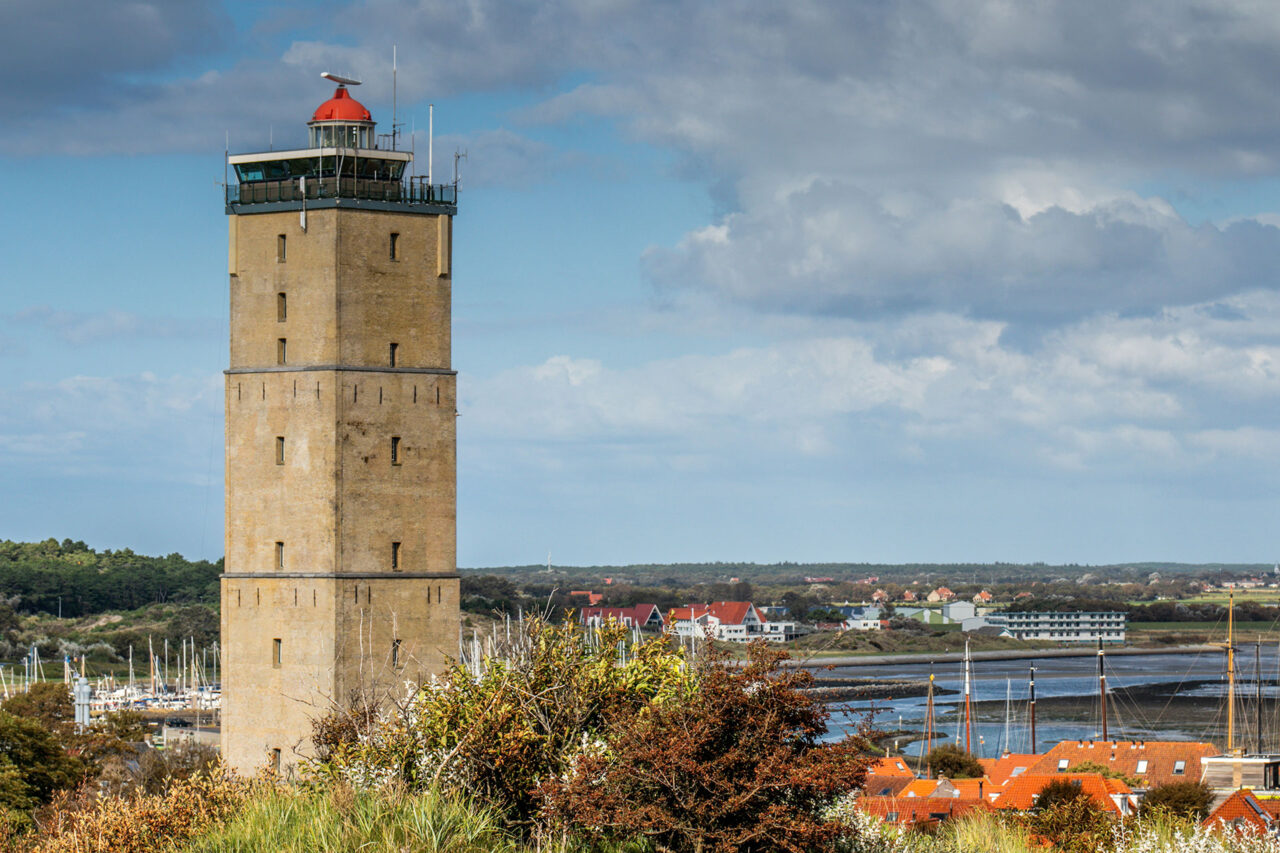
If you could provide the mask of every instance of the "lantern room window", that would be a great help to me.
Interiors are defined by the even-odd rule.
[[[313,125],[310,129],[310,147],[372,148],[371,139],[371,128],[360,124],[329,124],[327,125]]]

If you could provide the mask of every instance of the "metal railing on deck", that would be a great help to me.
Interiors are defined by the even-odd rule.
[[[411,204],[440,204],[457,205],[457,184],[427,184],[425,178],[413,178],[403,181],[392,181],[375,179],[327,177],[270,181],[247,182],[238,184],[229,183],[226,187],[226,204],[251,204],[300,201],[304,199],[311,200],[343,198]]]

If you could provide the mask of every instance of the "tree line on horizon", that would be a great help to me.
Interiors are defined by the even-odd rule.
[[[127,611],[158,603],[184,603],[217,605],[223,561],[189,560],[177,553],[159,557],[138,554],[129,549],[97,551],[81,541],[48,539],[41,542],[0,541],[0,596],[17,612],[56,615],[72,618],[108,611]]]

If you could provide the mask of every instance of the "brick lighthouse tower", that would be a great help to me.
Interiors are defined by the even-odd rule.
[[[455,430],[456,374],[451,368],[451,238],[457,188],[409,176],[412,154],[395,148],[394,135],[378,137],[370,113],[347,90],[358,81],[324,75],[338,84],[335,94],[313,113],[307,148],[230,156],[236,180],[228,184],[230,311],[230,366],[226,373],[226,561],[221,586],[223,675],[222,753],[229,766],[247,772],[269,765],[285,772],[310,751],[311,721],[358,699],[378,699],[443,669],[444,656],[458,648],[459,582],[456,570]]]

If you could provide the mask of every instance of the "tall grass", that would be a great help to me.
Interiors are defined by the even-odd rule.
[[[281,787],[264,791],[249,801],[235,818],[183,848],[184,853],[374,853],[498,853],[575,853],[586,848],[571,838],[549,839],[530,847],[504,826],[502,820],[494,811],[433,789],[421,792],[391,791],[357,791],[342,785],[315,789]]]

